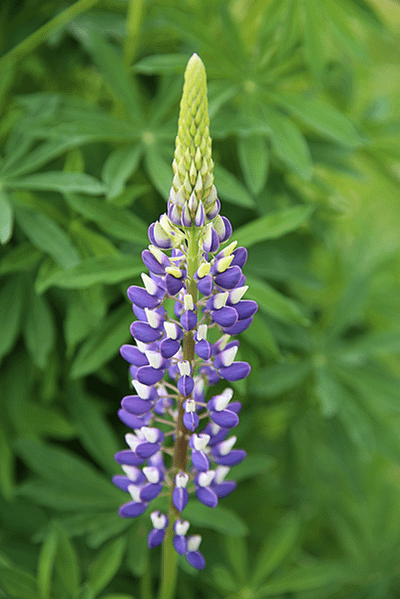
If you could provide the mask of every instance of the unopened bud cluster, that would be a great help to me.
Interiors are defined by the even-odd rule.
[[[126,435],[127,449],[118,452],[115,457],[125,473],[112,478],[115,484],[130,494],[131,500],[120,507],[119,514],[123,517],[136,517],[145,512],[151,501],[167,490],[171,498],[171,507],[168,516],[157,511],[150,513],[153,527],[148,536],[149,547],[162,544],[168,525],[173,526],[175,550],[197,569],[203,569],[205,562],[199,547],[202,538],[198,535],[186,536],[190,525],[183,514],[192,492],[202,504],[215,508],[219,500],[235,489],[236,483],[226,478],[230,468],[245,459],[245,451],[234,448],[236,436],[228,436],[239,421],[240,402],[232,401],[233,391],[228,387],[206,401],[206,390],[223,379],[233,382],[244,378],[251,372],[247,362],[234,361],[240,342],[231,338],[249,327],[257,308],[256,302],[242,299],[248,288],[242,270],[247,258],[247,250],[234,242],[226,245],[233,231],[228,219],[219,215],[220,206],[213,180],[204,65],[196,54],[192,56],[186,70],[173,169],[174,177],[166,214],[149,227],[150,246],[141,255],[149,274],[142,273],[143,287],[131,286],[127,292],[137,319],[130,327],[136,345],[122,345],[121,356],[130,363],[130,373],[136,394],[123,397],[119,417],[133,432]],[[167,311],[164,301],[173,298],[173,313]],[[211,328],[219,332],[213,343],[209,340]],[[171,429],[162,433],[159,424]]]

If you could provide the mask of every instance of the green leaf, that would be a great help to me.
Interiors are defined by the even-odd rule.
[[[7,181],[7,186],[12,189],[25,189],[47,191],[57,191],[61,193],[71,193],[69,192],[85,193],[91,195],[100,195],[106,192],[105,186],[99,181],[90,175],[84,173],[56,172],[50,172],[36,173],[26,177],[19,179],[18,178]]]
[[[248,554],[246,542],[243,537],[235,537],[228,535],[224,537],[224,548],[231,566],[241,585],[244,585],[248,580]]]
[[[343,401],[342,387],[326,368],[315,368],[315,393],[321,405],[323,415],[328,419],[337,413]]]
[[[13,179],[20,176],[37,170],[50,161],[78,145],[76,139],[57,139],[43,142],[15,165],[13,165],[3,172],[3,173]]]
[[[49,436],[62,439],[70,439],[77,435],[75,428],[66,418],[59,409],[27,401],[22,410],[22,415],[26,423],[29,423],[28,429],[30,433],[40,436]]]
[[[58,543],[58,535],[56,530],[51,526],[42,546],[39,556],[38,565],[37,583],[41,599],[49,599],[50,594],[53,570],[55,561]]]
[[[97,370],[112,358],[117,355],[120,345],[127,341],[130,336],[129,328],[132,321],[132,315],[130,314],[126,304],[124,304],[106,317],[106,318],[99,328],[91,335],[87,339],[80,349],[71,367],[70,378],[75,379],[84,376]]]
[[[76,249],[71,243],[65,232],[52,220],[43,214],[18,206],[16,209],[16,218],[18,224],[31,242],[38,248],[48,254],[63,268],[72,268],[80,262],[80,258]]]
[[[12,236],[14,216],[12,206],[9,200],[7,193],[4,189],[0,189],[0,243],[4,245],[8,243]]]
[[[39,441],[29,438],[19,438],[16,444],[17,452],[33,471],[40,475],[48,483],[53,486],[54,493],[63,492],[66,497],[81,497],[83,501],[88,503],[87,507],[90,508],[90,501],[93,501],[93,507],[111,507],[117,505],[121,497],[121,493],[113,486],[109,480],[102,476],[86,461],[78,457],[71,452],[52,445],[40,443]]]
[[[300,531],[300,520],[298,515],[293,513],[288,513],[279,523],[269,535],[258,555],[250,583],[252,587],[259,587],[261,583],[267,579],[273,571],[277,569],[284,560],[296,546]]]
[[[245,461],[233,467],[230,472],[232,478],[238,482],[263,474],[270,470],[274,462],[273,458],[262,454],[251,454],[247,456]]]
[[[12,499],[14,492],[14,456],[8,438],[0,422],[0,487],[2,496],[9,501]]]
[[[169,75],[176,74],[182,74],[184,71],[190,56],[189,54],[165,54],[159,55],[153,55],[147,56],[139,60],[134,66],[134,71],[148,75],[159,74]]]
[[[301,205],[270,213],[261,218],[254,220],[238,229],[234,233],[234,237],[238,244],[246,247],[250,247],[256,243],[270,239],[274,239],[282,236],[296,229],[304,223],[310,216],[314,210],[314,206]]]
[[[286,322],[298,324],[305,326],[309,325],[309,319],[305,317],[298,304],[283,295],[266,283],[260,280],[247,277],[247,283],[249,287],[248,295],[250,299],[254,299],[259,304],[259,308],[279,320]]]
[[[55,338],[56,334],[53,316],[46,299],[42,295],[37,295],[35,291],[31,289],[28,312],[24,321],[24,326],[23,331],[25,342],[31,356],[33,362],[42,370],[46,367],[50,351],[51,351],[55,342]]]
[[[214,168],[215,184],[219,194],[225,200],[239,206],[246,208],[255,208],[255,203],[253,199],[241,182],[229,171],[219,164],[215,164]]]
[[[0,291],[0,328],[1,332],[0,339],[0,360],[9,353],[16,341],[19,333],[23,307],[24,307],[24,282],[22,276],[15,276],[7,282],[2,284]]]
[[[165,200],[168,199],[173,179],[172,162],[165,159],[163,155],[153,143],[147,150],[145,154],[145,164],[150,178],[154,186]],[[171,146],[171,157],[173,154],[173,149]]]
[[[148,529],[142,522],[138,527],[131,526],[128,532],[128,539],[127,566],[132,574],[136,577],[140,578],[144,575],[149,564],[150,552],[147,542]]]
[[[58,545],[55,563],[55,569],[66,591],[72,596],[76,593],[79,584],[80,574],[79,567],[80,559],[71,542],[68,537],[64,528],[59,522],[54,522],[54,527],[57,532],[58,538]]]
[[[297,117],[323,136],[336,142],[346,147],[354,148],[358,147],[362,144],[362,140],[351,121],[335,108],[326,103],[314,98],[309,99],[300,95],[292,95],[274,92],[271,96],[281,107],[289,111],[293,116]]]
[[[0,588],[10,597],[17,599],[39,599],[36,582],[35,578],[31,575],[22,570],[15,568],[8,568],[0,565]]]
[[[79,36],[81,40],[90,52],[113,96],[124,103],[132,118],[140,124],[143,118],[141,107],[141,98],[138,93],[134,80],[130,76],[128,70],[124,64],[123,57],[119,50],[108,42],[96,31],[80,35],[79,28],[74,28],[74,30]]]
[[[237,582],[233,577],[229,569],[222,565],[216,565],[213,567],[212,572],[213,581],[215,585],[225,593],[233,593],[238,590],[239,586]]]
[[[88,583],[96,594],[103,590],[114,577],[121,565],[126,549],[126,540],[123,536],[109,542],[98,554],[96,558],[91,565]]]
[[[219,505],[212,510],[206,506],[200,505],[198,501],[193,499],[189,501],[188,505],[185,509],[185,518],[195,525],[215,530],[223,534],[229,534],[233,536],[244,536],[248,534],[248,529],[246,525],[234,512],[229,509]]]
[[[124,189],[126,183],[136,170],[139,164],[142,153],[142,148],[139,144],[131,147],[115,149],[108,157],[104,164],[102,172],[102,179],[107,186],[108,190],[107,195],[107,200],[110,200],[118,196]]]
[[[255,314],[253,322],[253,326],[242,333],[242,335],[250,345],[258,349],[259,352],[265,352],[265,355],[270,355],[277,359],[281,355],[279,349],[270,329],[259,315]]]
[[[77,267],[67,270],[52,270],[49,272],[40,272],[35,283],[35,288],[38,293],[42,293],[52,286],[55,286],[66,289],[84,289],[96,284],[101,283],[111,285],[128,280],[135,276],[139,275],[143,270],[143,264],[138,257],[134,256],[130,257],[123,257],[115,256],[109,257],[95,256],[81,261]]]
[[[260,135],[253,135],[251,136],[238,138],[238,154],[245,181],[247,186],[254,195],[260,193],[264,187],[267,179],[269,162],[269,155],[265,137]]]
[[[312,160],[308,146],[304,137],[295,124],[287,117],[272,108],[264,106],[263,109],[265,119],[272,132],[272,143],[276,154],[284,164],[299,174],[304,180],[310,180],[312,176],[313,168]]]
[[[305,0],[302,4],[304,11],[304,51],[306,61],[316,82],[321,85],[322,80],[324,75],[326,58],[325,59],[324,45],[323,41],[325,33],[323,25],[326,20],[321,10],[319,0]]]
[[[334,3],[330,0],[325,0],[321,5],[326,16],[332,31],[338,41],[343,47],[347,53],[352,53],[360,59],[365,61],[367,58],[366,46],[360,41],[358,31],[353,32],[346,22],[346,12],[341,8],[340,3]]]
[[[23,242],[14,248],[10,249],[6,255],[0,260],[0,275],[27,270],[34,266],[43,255],[41,251],[37,249],[29,242]]]
[[[114,475],[116,466],[113,456],[120,448],[113,431],[105,419],[88,396],[81,391],[77,386],[70,386],[68,396],[69,400],[68,405],[75,422],[80,440],[85,448],[101,467],[104,467],[107,472]]]
[[[311,368],[310,363],[306,361],[298,361],[294,362],[288,361],[287,362],[275,364],[261,370],[256,374],[254,386],[252,386],[252,392],[256,395],[262,397],[268,397],[273,398],[283,394],[301,385],[304,380],[310,372]]]
[[[96,223],[105,232],[119,239],[133,243],[142,244],[147,244],[148,240],[147,235],[147,227],[145,223],[132,213],[127,210],[119,209],[102,201],[75,195],[76,194],[68,194],[65,196],[69,205],[80,214]]]
[[[341,566],[333,564],[325,563],[325,564],[310,566],[303,568],[298,568],[261,587],[257,593],[257,597],[260,599],[264,597],[300,592],[311,591],[317,589],[321,589],[332,584],[344,581],[346,577]]]

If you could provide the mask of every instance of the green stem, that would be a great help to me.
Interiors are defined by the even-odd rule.
[[[168,515],[169,522],[162,548],[162,567],[159,599],[174,599],[177,580],[177,563],[178,557],[173,546],[174,531],[173,526],[176,520],[180,516],[172,502],[172,487],[171,492],[170,506]],[[186,472],[187,466],[188,442],[189,436],[183,422],[184,409],[183,404],[185,399],[181,394],[178,398],[178,413],[176,429],[176,438],[174,447],[173,468],[173,477],[180,471]],[[193,227],[187,231],[188,244],[187,255],[187,289],[191,295],[195,304],[198,299],[198,293],[194,275],[199,266],[200,259],[199,242],[201,230]],[[183,359],[189,361],[194,369],[195,354],[194,349],[193,331],[184,333],[183,346]]]

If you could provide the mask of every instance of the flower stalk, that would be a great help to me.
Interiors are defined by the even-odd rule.
[[[206,74],[202,60],[194,53],[186,68],[173,164],[173,180],[166,213],[149,227],[150,246],[141,255],[150,274],[142,274],[144,287],[130,286],[128,293],[137,320],[130,326],[136,345],[122,345],[121,354],[130,364],[130,373],[136,394],[123,397],[118,417],[134,431],[125,435],[129,449],[118,452],[115,457],[125,474],[113,476],[113,482],[131,495],[131,500],[120,507],[119,514],[123,517],[137,517],[145,512],[153,499],[169,486],[170,505],[168,515],[155,511],[151,513],[152,528],[148,537],[149,548],[163,544],[161,599],[173,598],[176,581],[177,556],[182,555],[196,570],[205,568],[205,559],[199,550],[201,535],[186,535],[190,526],[183,513],[189,500],[189,493],[194,493],[198,501],[214,509],[219,500],[234,490],[237,483],[225,479],[231,467],[245,459],[245,451],[233,448],[237,437],[228,435],[239,422],[240,402],[232,401],[233,391],[230,387],[206,400],[207,389],[222,380],[235,381],[245,378],[251,372],[247,362],[235,362],[239,342],[232,338],[249,327],[257,308],[256,302],[242,299],[247,289],[242,269],[247,259],[247,251],[235,242],[226,245],[233,231],[228,219],[220,215],[220,203],[214,183],[207,99]],[[167,312],[163,301],[169,297],[175,300],[173,317]],[[220,332],[219,337],[213,344],[207,337],[211,327]],[[173,446],[168,445],[171,432],[159,429],[171,424]]]

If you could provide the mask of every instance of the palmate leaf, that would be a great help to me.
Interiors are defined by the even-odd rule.
[[[37,173],[21,178],[11,179],[7,180],[7,186],[12,189],[24,189],[48,191],[57,191],[61,193],[69,193],[71,192],[84,193],[92,195],[100,195],[106,192],[106,188],[102,183],[90,175],[84,173],[54,172]]]
[[[291,390],[299,387],[307,377],[311,371],[311,366],[310,362],[305,360],[292,362],[288,360],[286,363],[280,363],[269,366],[259,371],[254,377],[254,383],[252,386],[252,392],[256,395],[262,397],[276,397]]]
[[[52,312],[45,298],[39,295],[31,287],[30,292],[28,312],[24,321],[23,333],[26,345],[32,360],[42,371],[46,366],[49,354],[52,349],[55,342],[56,333],[54,321]]]
[[[73,380],[93,372],[101,367],[117,353],[119,348],[123,343],[128,341],[130,336],[129,327],[132,321],[132,316],[127,308],[126,304],[118,308],[111,314],[106,317],[100,327],[90,335],[80,349],[71,367],[70,376]]]
[[[113,456],[120,449],[115,436],[111,428],[101,413],[96,408],[96,404],[77,386],[71,386],[68,391],[68,405],[78,431],[79,438],[85,448],[102,468],[111,474],[115,474],[116,466]]]
[[[264,311],[268,314],[276,318],[285,322],[290,322],[307,326],[309,322],[308,318],[304,315],[303,311],[295,301],[285,296],[263,281],[247,277],[247,282],[249,286],[248,296],[258,302],[260,310]]]
[[[102,548],[91,565],[90,570],[90,574],[87,582],[89,586],[96,594],[103,590],[114,577],[121,565],[126,549],[126,538],[122,536],[119,538],[109,541],[107,545]]]
[[[323,136],[332,140],[346,147],[356,148],[362,144],[362,139],[351,121],[335,108],[326,103],[314,98],[309,100],[303,96],[299,95],[295,96],[274,91],[271,95],[272,99],[281,107],[287,110],[293,115],[312,127]]]
[[[317,589],[321,589],[347,581],[349,575],[340,563],[322,563],[320,564],[312,565],[302,568],[294,569],[286,574],[276,578],[269,583],[264,585],[258,590],[256,595],[257,599],[262,599],[265,597],[279,596],[297,592],[312,591]]]
[[[173,54],[155,54],[144,57],[135,63],[134,67],[134,71],[148,75],[161,74],[165,75],[182,74],[190,57],[190,54],[181,54],[175,53]]]
[[[305,0],[302,4],[304,15],[303,14],[304,22],[304,48],[305,58],[316,82],[321,85],[325,69],[327,58],[325,52],[324,41],[324,25],[325,21],[324,16],[321,10],[320,0]]]
[[[17,339],[19,333],[23,307],[24,307],[24,294],[25,284],[22,276],[18,275],[9,279],[6,283],[2,283],[2,287],[0,290],[0,328],[1,332],[0,339],[0,360],[11,350]]]
[[[274,239],[294,230],[301,225],[309,218],[314,209],[312,206],[295,206],[279,211],[275,211],[251,222],[237,229],[234,233],[235,240],[237,240],[239,245],[250,247],[254,244],[269,239]]]
[[[257,195],[264,188],[267,178],[269,162],[269,153],[264,136],[257,135],[246,137],[238,138],[238,154],[246,184],[253,194]]]
[[[6,596],[17,599],[39,599],[40,596],[38,590],[35,578],[30,574],[20,569],[14,567],[0,566],[0,589],[7,593]]]
[[[185,509],[185,517],[194,525],[215,530],[223,534],[229,534],[235,536],[244,536],[249,533],[246,524],[231,510],[225,507],[218,505],[215,509],[211,510],[196,500],[189,500],[188,506]]]
[[[67,235],[60,226],[51,219],[45,215],[25,208],[21,206],[16,206],[16,219],[18,224],[31,242],[39,249],[48,254],[63,268],[72,268],[80,262],[80,258],[76,249],[70,241]]]
[[[245,208],[255,208],[255,203],[253,199],[241,182],[229,171],[220,164],[216,164],[214,168],[215,184],[219,194],[224,200]]]
[[[53,267],[39,272],[35,287],[38,293],[42,293],[52,286],[68,289],[82,289],[90,287],[95,284],[102,283],[110,285],[124,281],[140,274],[143,270],[143,264],[139,258],[131,256],[112,256],[108,257],[100,256],[95,256],[81,261],[77,267],[66,270],[61,270]]]
[[[81,500],[81,509],[85,507],[90,510],[91,500],[93,509],[100,507],[104,508],[119,505],[122,493],[111,485],[109,481],[98,473],[88,462],[65,449],[42,443],[31,438],[19,438],[16,447],[18,454],[30,468],[44,479],[45,483],[41,486],[37,484],[25,483],[25,488],[39,491],[41,489],[50,491],[48,506],[59,496],[61,500],[60,509],[65,509],[69,502],[72,510],[77,508],[72,507],[74,498],[77,498],[77,506]],[[57,504],[55,500],[52,505],[57,509]],[[61,499],[64,492],[65,502]],[[39,501],[43,505],[47,505]]]
[[[11,249],[4,255],[0,261],[0,275],[4,275],[10,273],[14,273],[27,270],[33,267],[44,254],[29,242],[23,242]]]
[[[0,243],[4,245],[9,241],[12,235],[14,218],[12,206],[6,190],[0,188]]]
[[[300,517],[293,513],[288,513],[268,536],[266,541],[261,549],[256,561],[253,573],[250,579],[250,583],[253,588],[259,587],[268,577],[282,562],[293,549],[297,542],[300,531]]]

